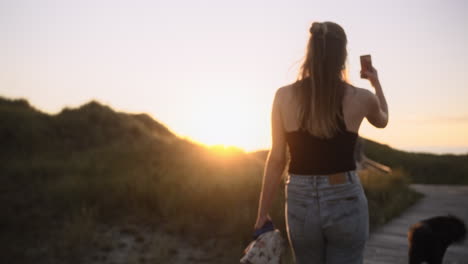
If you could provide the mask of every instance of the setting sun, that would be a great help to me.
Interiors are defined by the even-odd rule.
[[[377,25],[373,16],[356,16],[354,12],[337,12],[334,4],[315,5],[312,0],[292,5],[287,2],[275,2],[268,11],[261,2],[234,1],[228,4],[218,1],[187,2],[182,7],[172,2],[162,9],[158,1],[116,4],[107,1],[47,1],[50,5],[33,1],[12,1],[8,4],[1,5],[0,12],[4,12],[7,23],[0,23],[3,39],[0,51],[1,62],[0,94],[9,97],[24,97],[39,108],[50,114],[60,112],[63,107],[76,107],[94,99],[125,112],[148,113],[178,135],[206,145],[219,145],[234,146],[247,150],[268,149],[271,143],[270,116],[272,99],[276,89],[294,81],[303,57],[311,22],[329,20],[341,23],[349,36],[348,47],[348,62],[350,79],[355,86],[372,90],[368,82],[359,78],[359,55],[371,53],[390,106],[390,127],[384,131],[364,126],[361,135],[398,148],[419,149],[431,146],[457,148],[466,153],[468,142],[465,136],[468,125],[466,100],[468,92],[463,86],[465,64],[468,59],[466,50],[467,34],[456,34],[464,30],[466,4],[460,3],[431,2],[423,7],[416,3],[398,2],[381,3],[375,7],[382,21]],[[343,2],[340,10],[361,11],[354,3]],[[429,121],[423,123],[405,121],[409,114]],[[425,63],[430,53],[435,63]],[[451,121],[447,124],[437,121],[438,117]],[[388,10],[393,10],[396,16],[387,16]],[[454,30],[446,30],[445,25],[449,25]]]
[[[269,131],[270,127],[269,118],[271,99],[267,97],[261,98],[250,98],[240,92],[235,92],[227,93],[224,91],[217,92],[213,88],[212,94],[197,98],[197,104],[181,106],[188,109],[183,109],[191,114],[184,126],[183,130],[188,131],[187,135],[182,135],[190,139],[204,144],[208,146],[233,146],[248,151],[264,148],[269,144],[270,138]]]

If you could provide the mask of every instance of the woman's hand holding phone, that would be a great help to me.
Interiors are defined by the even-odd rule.
[[[361,73],[360,71],[361,78],[363,78],[368,79],[373,87],[376,87],[376,85],[379,85],[377,70],[372,66],[371,57],[370,55],[362,55],[361,57],[360,55],[361,69]]]
[[[376,69],[373,66],[370,70],[362,71],[361,69],[361,75],[365,75],[368,80],[370,81],[372,86],[375,87],[378,85],[379,85],[378,73]]]

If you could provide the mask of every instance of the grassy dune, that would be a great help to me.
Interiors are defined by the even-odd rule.
[[[408,172],[411,178],[412,182],[416,183],[437,184],[468,184],[468,154],[460,155],[456,155],[450,154],[440,155],[425,153],[420,153],[408,152],[394,149],[387,145],[384,145],[368,140],[365,143],[366,153],[369,158],[395,168],[401,168]]]
[[[103,236],[103,230],[129,225],[149,228],[168,236],[153,243],[148,251],[155,251],[153,263],[172,263],[179,241],[173,237],[190,237],[193,241],[219,251],[212,263],[233,263],[232,258],[238,258],[249,240],[255,218],[262,175],[267,151],[247,153],[235,148],[229,150],[211,149],[177,137],[167,128],[145,115],[120,113],[96,102],[91,102],[76,109],[66,109],[55,115],[47,115],[30,106],[26,100],[11,100],[0,97],[0,205],[2,209],[0,244],[2,248],[0,263],[82,263],[89,252],[99,248],[104,251],[109,250],[114,238]],[[362,172],[361,176],[369,201],[372,228],[387,221],[415,201],[419,196],[407,188],[408,176],[402,171],[397,170],[393,175],[380,175],[370,172]],[[274,206],[272,216],[279,228],[284,231],[283,192],[283,187]],[[133,263],[146,263],[146,260],[136,258]],[[219,247],[208,245],[215,238]],[[141,235],[140,240],[148,239]]]

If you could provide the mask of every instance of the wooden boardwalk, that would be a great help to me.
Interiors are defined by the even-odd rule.
[[[407,254],[408,250],[407,233],[409,227],[420,220],[434,216],[445,215],[449,213],[459,217],[468,225],[468,186],[431,185],[419,184],[414,184],[410,186],[417,191],[426,195],[422,199],[403,213],[403,214],[371,233],[365,252],[365,264],[404,264],[408,263],[408,259]],[[463,244],[450,246],[447,251],[444,258],[444,263],[468,264],[468,238]]]

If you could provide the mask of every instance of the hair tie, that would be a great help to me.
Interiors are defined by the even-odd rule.
[[[321,27],[320,23],[321,24],[322,23],[316,22],[312,23],[312,24],[309,30],[309,31],[313,36],[313,34],[317,34]]]
[[[314,22],[310,28],[309,31],[311,34],[317,34],[321,31],[323,37],[327,34],[328,30],[326,23]]]

